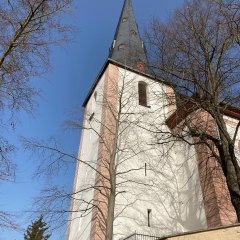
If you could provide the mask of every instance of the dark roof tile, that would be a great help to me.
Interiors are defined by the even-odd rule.
[[[113,60],[128,66],[135,69],[141,70],[144,72],[148,72],[147,68],[148,64],[145,48],[140,36],[134,14],[132,5],[131,0],[125,0],[116,31],[111,49],[110,48],[109,58],[113,59]],[[139,69],[139,67],[142,68],[143,69]]]

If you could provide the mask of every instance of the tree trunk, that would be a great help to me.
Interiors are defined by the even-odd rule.
[[[231,199],[231,201],[235,209],[237,215],[238,221],[239,223],[240,219],[240,168],[235,155],[234,149],[234,145],[233,143],[228,141],[226,137],[226,133],[228,137],[229,136],[227,131],[224,134],[220,132],[221,146],[222,150],[221,157],[222,165],[222,169],[226,178],[227,184],[229,191]],[[225,128],[220,128],[223,129]]]
[[[113,228],[114,216],[115,200],[115,191],[111,191],[108,201],[108,211],[107,215],[106,230],[106,240],[112,240],[113,238]]]
[[[240,189],[239,182],[237,176],[237,169],[235,169],[234,165],[232,160],[233,160],[229,154],[225,154],[226,168],[227,174],[226,172],[226,177],[227,183],[231,198],[231,201],[235,209],[237,215],[238,221],[239,223],[240,217]],[[229,156],[226,156],[227,155]]]
[[[113,230],[114,214],[116,195],[116,174],[115,169],[116,143],[117,139],[116,137],[115,142],[112,157],[111,157],[109,165],[110,183],[110,193],[108,199],[108,206],[106,224],[106,240],[112,240],[113,238]]]

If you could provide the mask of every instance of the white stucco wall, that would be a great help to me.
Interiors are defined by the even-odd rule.
[[[184,143],[172,143],[167,135],[154,134],[158,127],[166,131],[170,131],[165,124],[165,120],[168,113],[166,94],[166,85],[148,78],[114,66],[112,68],[118,68],[118,80],[119,98],[118,105],[120,113],[118,139],[118,151],[116,157],[117,181],[117,190],[118,194],[116,200],[114,227],[114,239],[117,240],[127,236],[134,232],[157,235],[161,236],[206,228],[206,219],[203,207],[195,150]],[[87,161],[94,167],[96,163],[99,143],[98,135],[94,131],[100,133],[103,93],[105,73],[99,82],[86,107],[84,126],[86,128],[91,127],[95,130],[83,130],[79,154],[79,159]],[[91,220],[92,216],[91,211],[81,215],[81,210],[86,206],[78,200],[74,200],[73,205],[73,211],[79,211],[72,214],[68,240],[90,240]],[[96,174],[93,170],[81,162],[76,173],[75,192],[94,184]],[[140,106],[138,102],[138,81],[145,81],[148,85],[148,107]],[[77,194],[73,197],[87,201],[93,200],[93,189]],[[158,136],[166,137],[166,145],[156,145]],[[150,228],[148,224],[148,209],[151,209]],[[89,123],[89,118],[94,111],[94,119]],[[94,92],[98,93],[96,102]]]
[[[94,167],[95,169],[97,158],[99,142],[99,138],[96,132],[100,132],[100,125],[102,114],[102,106],[104,83],[105,75],[103,75],[98,84],[96,88],[88,102],[85,111],[85,116],[83,125],[85,129],[83,129],[81,135],[82,135],[81,140],[78,157],[82,161],[88,163],[86,164],[80,162],[76,172],[75,181],[75,187],[74,192],[77,193],[72,196],[76,199],[72,204],[73,205],[72,210],[77,212],[72,213],[68,240],[90,240],[91,221],[92,215],[91,210],[86,212],[81,212],[86,208],[87,204],[85,204],[93,199],[94,190],[90,186],[94,186],[96,173],[90,166]],[[95,113],[91,121],[89,119],[92,113]],[[90,187],[87,191],[77,192],[87,188]],[[82,200],[87,201],[84,204]]]
[[[233,138],[234,134],[235,134],[236,128],[239,121],[239,120],[232,118],[228,116],[224,116],[224,119],[226,123],[227,129],[231,137]],[[240,128],[237,133],[237,135],[235,143],[235,151],[237,159],[238,157],[239,164],[240,162]]]
[[[117,181],[119,185],[117,191],[124,192],[117,195],[114,228],[115,239],[119,239],[128,235],[136,231],[137,232],[148,234],[155,234],[159,236],[186,231],[206,228],[206,220],[203,205],[196,159],[194,149],[182,143],[169,143],[164,146],[156,144],[157,136],[149,130],[156,131],[156,126],[160,127],[162,132],[164,130],[169,131],[164,123],[168,111],[166,101],[166,86],[160,83],[120,68],[119,81],[119,90],[124,89],[123,98],[122,100],[124,108],[119,110],[123,112],[120,122],[120,130],[124,130],[119,136],[119,145],[121,150],[118,154],[118,172]],[[149,108],[138,105],[138,81],[145,81],[148,85],[148,94]],[[148,228],[148,209],[151,209],[151,226]],[[145,176],[145,163],[147,167],[147,176]],[[171,140],[166,137],[166,141]]]
[[[118,105],[120,113],[118,139],[118,151],[116,157],[117,181],[117,190],[118,194],[116,200],[114,227],[114,239],[119,240],[135,232],[160,236],[203,229],[207,227],[199,178],[197,162],[195,155],[195,148],[181,142],[172,142],[167,133],[169,130],[165,124],[165,120],[169,113],[166,93],[169,89],[164,84],[118,67],[112,66],[118,69],[118,81],[119,97]],[[102,111],[103,92],[105,75],[103,75],[87,104],[84,125],[87,128],[91,127],[95,130],[83,130],[81,145],[79,153],[79,160],[88,161],[94,168],[97,158],[99,139],[95,131],[100,133],[100,126]],[[90,240],[91,213],[81,216],[81,212],[72,213],[72,219],[70,230],[69,240]],[[80,162],[76,177],[75,186],[75,192],[95,183],[95,171]],[[148,107],[140,106],[138,102],[138,81],[145,81],[148,85]],[[93,200],[93,189],[74,195],[77,199]],[[84,208],[84,205],[80,205],[80,201],[74,200],[72,209],[78,211]],[[156,144],[159,136],[167,142],[164,146]],[[240,138],[239,132],[236,143],[237,156],[240,157],[238,145]],[[234,130],[232,124],[226,124],[229,131],[232,135]],[[150,228],[148,224],[148,209],[151,209]],[[237,122],[234,118],[224,117],[230,122]],[[155,134],[159,127],[165,134]],[[94,111],[94,119],[89,123],[89,118]],[[96,102],[94,92],[98,93]]]

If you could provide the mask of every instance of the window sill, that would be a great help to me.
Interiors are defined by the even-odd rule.
[[[146,108],[151,108],[151,106],[143,105],[140,104],[138,105]]]

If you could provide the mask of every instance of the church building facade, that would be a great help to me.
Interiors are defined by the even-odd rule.
[[[140,36],[134,14],[131,0],[125,0],[109,55],[87,96],[83,105],[84,109],[84,118],[73,192],[70,220],[67,240],[106,240],[106,234],[112,232],[115,240],[124,239],[133,233],[138,233],[161,237],[174,234],[200,230],[236,223],[236,215],[231,202],[225,179],[215,160],[209,161],[209,152],[202,146],[190,145],[183,141],[171,141],[170,133],[180,125],[184,118],[192,114],[215,134],[214,122],[201,108],[191,113],[182,112],[177,107],[174,89],[171,85],[155,77],[148,68],[148,61],[144,45]],[[228,112],[224,113],[229,131],[234,130],[240,117],[240,112]],[[165,144],[158,144],[159,132],[165,133]]]

